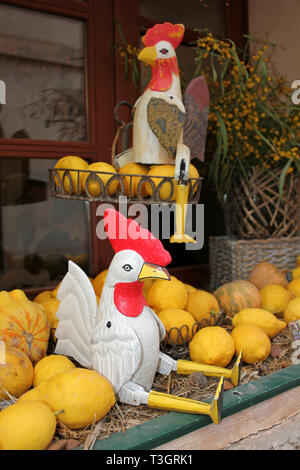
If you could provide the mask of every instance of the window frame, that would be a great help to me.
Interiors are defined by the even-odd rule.
[[[114,130],[113,112],[109,113],[107,106],[103,107],[102,103],[109,103],[111,111],[114,103],[113,73],[114,69],[113,58],[105,46],[103,56],[99,51],[101,44],[105,44],[105,39],[110,37],[113,42],[113,32],[106,31],[106,27],[96,28],[97,20],[102,20],[106,12],[112,19],[113,11],[111,2],[105,2],[100,9],[100,3],[93,0],[88,0],[87,4],[79,4],[74,0],[62,0],[60,5],[44,0],[5,0],[0,3],[46,13],[58,15],[84,21],[86,26],[86,85],[87,121],[89,138],[87,142],[77,142],[17,139],[4,138],[0,140],[0,157],[37,158],[59,158],[64,155],[71,154],[77,154],[92,161],[101,160],[107,160],[106,150],[113,139]],[[99,77],[102,77],[103,86],[95,88]],[[111,63],[107,68],[107,61]],[[102,123],[99,116],[103,116]],[[105,88],[108,93],[103,93]]]
[[[90,162],[99,161],[111,161],[110,150],[115,133],[115,124],[113,110],[115,103],[115,59],[112,49],[114,38],[113,20],[114,16],[114,0],[102,2],[94,0],[89,0],[85,3],[81,3],[74,0],[61,0],[59,4],[46,0],[4,0],[0,4],[19,7],[44,13],[54,14],[84,21],[86,25],[86,83],[87,105],[87,117],[89,140],[85,142],[71,142],[18,139],[0,139],[0,158],[19,158],[58,159],[66,155],[78,155]],[[88,250],[89,254],[90,275],[94,276],[107,266],[111,258],[111,249],[106,241],[102,242],[100,256],[100,243],[96,235],[96,204],[91,202],[90,207],[89,225],[90,237]],[[45,290],[45,287],[40,289],[26,289],[26,292],[34,294],[38,291]]]
[[[78,155],[92,162],[97,161],[111,162],[111,148],[116,129],[113,110],[116,103],[122,100],[126,100],[132,103],[138,98],[138,92],[134,87],[130,79],[124,80],[124,71],[121,59],[118,55],[113,53],[113,44],[120,41],[117,30],[114,26],[114,20],[119,21],[128,42],[139,47],[142,26],[152,26],[139,16],[139,0],[87,0],[83,3],[75,0],[62,0],[54,2],[49,0],[0,0],[0,4],[4,4],[86,21],[86,84],[88,109],[87,118],[89,129],[89,142],[70,142],[16,139],[0,139],[0,158],[40,158],[57,159],[65,155]],[[98,203],[90,203],[90,215],[89,219],[90,239],[89,253],[90,267],[90,275],[94,276],[109,265],[113,252],[108,240],[100,241],[96,235],[97,218],[96,213]],[[225,37],[234,39],[240,46],[243,42],[243,34],[248,33],[248,19],[247,10],[248,0],[230,0],[229,6],[225,8],[225,0],[224,7]],[[183,278],[189,275],[187,269],[183,267]]]

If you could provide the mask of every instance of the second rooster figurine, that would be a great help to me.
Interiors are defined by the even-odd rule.
[[[92,284],[84,272],[73,262],[69,261],[69,269],[60,286],[57,296],[60,303],[57,313],[59,323],[56,332],[57,342],[55,353],[72,357],[82,366],[96,370],[106,378],[113,386],[117,399],[121,402],[133,405],[146,404],[150,407],[190,413],[208,414],[215,423],[219,423],[221,419],[224,377],[230,378],[235,386],[239,384],[241,357],[238,358],[232,370],[220,367],[173,359],[160,351],[160,342],[165,338],[165,328],[159,319],[146,303],[142,289],[144,279],[153,278],[169,280],[170,276],[165,268],[171,261],[170,254],[163,247],[162,243],[147,230],[142,228],[133,219],[127,219],[114,209],[108,209],[104,215],[104,226],[115,253],[109,268],[98,307]],[[211,404],[161,393],[151,390],[156,372],[167,375],[174,371],[181,374],[190,374],[194,372],[201,372],[206,375],[220,377],[216,393]]]

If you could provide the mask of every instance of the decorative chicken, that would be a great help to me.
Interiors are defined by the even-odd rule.
[[[176,198],[177,205],[176,222],[176,234],[171,238],[171,242],[196,242],[184,233],[185,219],[185,206],[188,201],[188,177],[192,146],[192,155],[203,158],[208,112],[208,91],[204,77],[199,77],[191,82],[186,95],[189,112],[187,117],[185,107],[183,103],[178,65],[175,51],[181,42],[184,35],[184,25],[178,24],[162,23],[150,28],[142,39],[145,46],[137,58],[151,66],[152,76],[151,80],[145,91],[136,102],[133,109],[134,114],[133,123],[133,147],[123,152],[115,157],[115,165],[120,168],[131,161],[143,164],[175,164],[175,181],[177,181]]]
[[[143,229],[133,220],[127,219],[115,210],[109,209],[104,214],[105,229],[116,253],[110,265],[98,308],[95,294],[91,283],[86,275],[77,265],[70,261],[68,273],[63,280],[57,294],[60,304],[57,314],[59,322],[56,332],[57,342],[55,352],[72,357],[83,366],[97,371],[110,381],[119,401],[132,405],[147,404],[151,407],[210,415],[215,424],[219,422],[221,414],[223,386],[223,377],[229,377],[235,386],[239,384],[240,356],[232,370],[180,360],[176,361],[160,351],[160,342],[165,338],[165,328],[153,311],[147,306],[142,289],[143,285],[142,280],[150,278],[169,279],[169,275],[165,267],[172,259],[161,243],[147,230]],[[156,371],[167,376],[172,370],[180,374],[189,374],[195,372],[202,372],[206,375],[221,377],[213,402],[209,404],[161,393],[151,390]]]

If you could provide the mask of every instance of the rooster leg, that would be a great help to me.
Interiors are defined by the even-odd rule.
[[[238,386],[240,379],[240,372],[242,360],[242,351],[239,355],[232,369],[228,369],[221,367],[210,365],[198,363],[192,361],[182,360],[175,360],[160,351],[158,363],[157,372],[164,375],[169,375],[172,371],[184,375],[191,374],[197,372],[201,372],[204,376],[222,377],[227,378],[231,380],[234,386]]]
[[[190,361],[182,360],[177,360],[177,373],[185,375],[186,374],[191,374],[195,372],[202,372],[206,376],[220,377],[222,376],[231,380],[231,381],[234,386],[238,386],[240,381],[240,374],[242,359],[242,351],[241,351],[232,369],[228,369],[221,367],[210,365],[202,364]]]
[[[170,242],[173,243],[197,243],[194,239],[185,233],[185,227],[186,213],[188,201],[189,187],[188,183],[190,159],[190,152],[188,147],[183,144],[178,144],[177,147],[175,170],[175,181],[177,182],[176,191],[176,212],[175,214],[176,230],[175,234],[171,237]]]
[[[144,388],[132,382],[127,382],[127,383],[123,385],[118,393],[118,400],[123,403],[137,406],[141,404],[147,404],[149,396],[149,392],[145,392]]]
[[[157,409],[169,410],[179,412],[201,414],[205,414],[209,415],[214,423],[217,424],[221,421],[221,417],[224,386],[224,378],[221,377],[212,403],[208,403],[171,395],[154,391],[150,391],[149,395],[148,404],[149,407]]]
[[[169,356],[161,352],[159,352],[159,356],[157,368],[157,372],[163,375],[168,375],[173,371],[177,372],[177,361],[173,359]]]
[[[131,148],[130,148],[126,150],[113,157],[113,166],[118,170],[119,170],[124,166],[129,163],[135,162],[134,161],[133,149]]]

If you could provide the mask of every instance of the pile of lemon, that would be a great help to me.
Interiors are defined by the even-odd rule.
[[[72,193],[88,193],[95,198],[101,194],[103,189],[97,180],[98,179],[88,178],[91,173],[96,174],[99,179],[106,188],[108,195],[114,195],[119,189],[120,184],[119,179],[113,176],[119,173],[111,164],[104,162],[95,162],[90,164],[80,157],[76,156],[65,156],[58,160],[54,168],[58,170],[58,175],[63,184],[64,192],[71,193],[71,181],[72,183]],[[134,163],[128,163],[121,168],[119,172],[123,175],[122,180],[124,187],[124,194],[128,196],[134,197],[139,193],[144,197],[153,195],[153,189],[156,189],[163,179],[159,176],[174,178],[175,165],[154,165],[149,168],[143,165]],[[166,182],[160,186],[159,193],[160,198],[164,200],[175,200],[176,188],[176,181],[172,179],[174,192],[170,183]],[[189,175],[190,178],[199,178],[199,174],[194,165],[190,164]],[[140,183],[144,175],[150,176],[153,184],[145,182]],[[63,170],[69,170],[67,176]],[[138,176],[129,176],[131,175],[140,175]],[[79,172],[74,170],[81,170]]]
[[[6,347],[6,362],[0,369],[0,381],[8,392],[17,399],[14,404],[9,405],[0,412],[0,450],[45,450],[53,440],[58,422],[71,429],[79,429],[93,424],[104,417],[115,403],[115,396],[112,386],[105,378],[95,371],[76,367],[66,356],[52,355],[46,356],[33,367],[26,354],[16,348]],[[3,394],[2,399],[9,398]],[[26,372],[24,368],[24,361],[26,365]]]
[[[143,292],[147,303],[157,315],[164,325],[166,330],[165,342],[172,345],[180,345],[188,343],[190,357],[193,361],[225,367],[229,364],[235,354],[238,355],[243,348],[244,362],[251,364],[263,361],[269,356],[271,348],[271,341],[287,324],[265,308],[255,308],[245,309],[235,315],[232,321],[233,329],[214,325],[215,315],[219,314],[220,308],[218,301],[212,293],[194,287],[184,283],[172,275],[170,281],[158,279],[144,281]],[[92,282],[96,295],[100,298],[107,273],[105,269]],[[197,331],[197,322],[202,322],[207,325]]]
[[[278,317],[283,319],[287,324],[293,321],[300,319],[300,255],[298,255],[296,261],[297,265],[291,272],[292,280],[287,284],[286,288],[278,285],[265,285],[260,291],[262,302],[262,308],[272,313]]]
[[[244,309],[234,316],[232,320],[233,329],[214,325],[214,314],[218,314],[220,310],[218,301],[212,293],[197,289],[183,283],[171,275],[171,281],[158,280],[148,281],[148,285],[143,288],[148,305],[153,309],[164,324],[167,334],[167,341],[174,341],[179,332],[175,330],[182,328],[185,324],[189,329],[189,351],[190,357],[193,361],[225,367],[229,364],[235,354],[238,355],[243,348],[244,362],[251,364],[263,361],[269,356],[271,349],[271,340],[287,326],[286,322],[277,318],[273,313],[264,308],[254,308]],[[195,332],[192,326],[204,319],[208,325]]]

